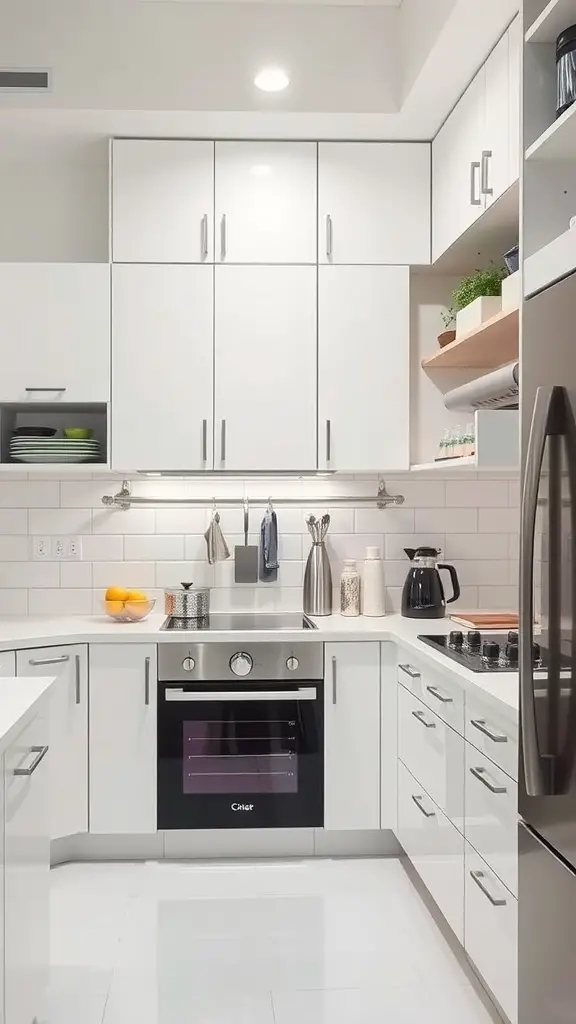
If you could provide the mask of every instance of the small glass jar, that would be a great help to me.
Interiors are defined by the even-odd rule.
[[[340,608],[342,616],[355,617],[360,615],[360,592],[361,586],[360,575],[357,569],[357,565],[356,560],[344,560],[344,567],[341,577],[340,592],[341,598],[340,602],[341,608]]]

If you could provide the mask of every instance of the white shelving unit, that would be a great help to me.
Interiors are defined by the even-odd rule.
[[[576,0],[551,0],[527,30],[525,36],[526,42],[541,43],[555,43],[559,34],[569,26],[576,23]]]
[[[576,155],[576,104],[574,104],[546,129],[525,152],[525,158],[527,162],[532,160],[545,161],[573,160]]]
[[[412,472],[434,471],[439,473],[465,470],[475,472],[517,472],[519,467],[519,412],[515,410],[479,410],[474,415],[476,438],[476,452],[473,456],[414,464],[410,468]]]
[[[576,271],[576,229],[569,229],[561,235],[527,258],[524,264],[524,293],[527,298],[556,283]]]

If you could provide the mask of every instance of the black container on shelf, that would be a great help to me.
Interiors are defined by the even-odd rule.
[[[561,116],[576,100],[576,25],[572,25],[562,32],[558,37],[556,45],[557,91],[557,117]]]
[[[516,245],[502,255],[509,274],[511,275],[519,270],[519,245]]]

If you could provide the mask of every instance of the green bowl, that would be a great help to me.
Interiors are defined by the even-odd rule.
[[[65,428],[63,431],[64,436],[69,439],[91,439],[93,435],[93,430],[89,428],[83,428],[78,427],[74,428]]]

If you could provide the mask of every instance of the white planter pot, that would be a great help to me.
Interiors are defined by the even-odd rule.
[[[502,301],[501,297],[490,297],[484,296],[476,299],[466,307],[457,313],[456,322],[456,338],[461,336],[477,329],[484,323],[502,311]]]
[[[519,308],[520,304],[520,271],[518,271],[503,280],[502,285],[502,311],[507,312]]]

